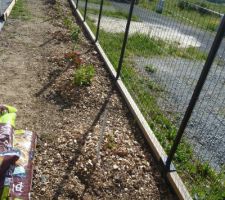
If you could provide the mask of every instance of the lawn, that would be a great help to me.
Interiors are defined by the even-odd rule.
[[[10,15],[10,17],[17,19],[29,20],[31,18],[31,14],[28,10],[26,6],[27,6],[26,4],[26,0],[20,0],[16,1],[16,3]]]

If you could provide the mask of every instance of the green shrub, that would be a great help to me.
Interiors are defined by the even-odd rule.
[[[95,74],[95,69],[93,65],[90,65],[86,66],[82,66],[79,68],[75,70],[74,75],[74,79],[73,81],[75,85],[80,86],[85,86],[90,85]]]

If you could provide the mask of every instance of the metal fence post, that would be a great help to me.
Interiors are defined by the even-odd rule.
[[[86,20],[87,8],[88,0],[86,0],[85,3],[84,16],[84,22]]]
[[[76,10],[78,8],[79,0],[77,0],[76,3]]]
[[[118,66],[116,80],[118,79],[120,75],[123,62],[124,55],[125,51],[128,38],[130,25],[131,20],[133,12],[134,4],[135,4],[135,0],[132,0],[131,3],[128,17],[126,26],[124,38],[122,47],[119,61]]]
[[[200,76],[197,83],[186,111],[178,131],[172,147],[170,151],[167,159],[165,165],[166,163],[166,169],[170,171],[171,164],[179,144],[182,138],[185,129],[187,125],[192,113],[204,84],[207,77],[209,71],[212,65],[224,36],[225,32],[225,16],[223,16],[218,30],[215,37],[207,58]]]
[[[100,8],[99,13],[98,22],[97,27],[96,34],[95,43],[98,39],[99,35],[100,24],[102,13],[103,6],[104,0],[101,0]]]

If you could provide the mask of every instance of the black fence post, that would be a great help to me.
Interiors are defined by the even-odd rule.
[[[128,38],[129,33],[130,23],[132,18],[133,10],[135,2],[135,0],[132,0],[131,3],[128,17],[126,26],[124,38],[122,47],[119,61],[118,66],[116,80],[119,78],[121,72],[123,61],[125,51]]]
[[[221,22],[214,40],[210,50],[207,58],[200,76],[197,83],[186,111],[178,131],[172,147],[170,151],[167,159],[165,165],[166,163],[166,168],[169,172],[170,171],[171,163],[173,159],[179,144],[182,138],[185,129],[187,125],[192,113],[204,84],[207,77],[209,71],[212,65],[224,36],[225,32],[225,17],[224,15],[221,21]]]
[[[79,0],[77,0],[76,3],[76,10],[78,8]]]
[[[84,22],[86,20],[87,8],[88,0],[86,0],[85,3],[84,16]]]
[[[100,23],[102,15],[102,12],[104,0],[101,0],[100,8],[99,13],[98,22],[97,27],[96,34],[95,43],[98,39],[99,35]]]

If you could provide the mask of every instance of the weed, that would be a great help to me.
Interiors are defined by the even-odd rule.
[[[93,65],[89,65],[87,66],[81,66],[80,68],[76,69],[75,68],[74,76],[74,80],[73,80],[75,85],[80,86],[86,86],[90,85],[95,74],[95,69]]]
[[[73,24],[72,20],[71,20],[67,17],[66,16],[63,20],[63,22],[66,28],[68,29],[72,29]]]
[[[117,146],[117,145],[114,138],[113,134],[108,134],[107,136],[106,134],[107,143],[106,144],[107,148],[111,149],[111,150],[116,148]]]
[[[145,70],[150,73],[154,73],[158,70],[152,65],[150,64],[145,66]]]
[[[158,92],[162,92],[163,90],[160,86],[153,81],[151,80],[147,80],[146,83],[147,87],[151,90],[157,91]]]
[[[74,42],[77,42],[79,38],[80,30],[79,28],[75,27],[74,27],[71,33],[71,37]]]
[[[72,20],[70,18],[66,17],[64,17],[63,20],[63,22],[65,26],[69,31],[70,29],[70,33],[72,41],[76,43],[78,41],[80,32],[80,28],[74,24]]]

